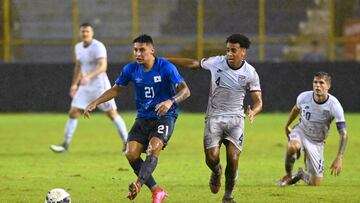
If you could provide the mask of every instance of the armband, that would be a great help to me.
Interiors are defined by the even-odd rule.
[[[339,130],[345,128],[346,128],[346,126],[345,122],[337,122],[336,124],[337,130]]]

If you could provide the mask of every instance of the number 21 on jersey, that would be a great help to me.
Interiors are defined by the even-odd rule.
[[[145,98],[154,98],[155,92],[154,93],[154,88],[152,87],[145,86],[144,88]]]

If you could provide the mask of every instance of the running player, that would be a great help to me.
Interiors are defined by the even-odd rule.
[[[225,192],[222,201],[224,203],[234,203],[235,201],[232,195],[237,178],[239,157],[242,150],[244,137],[244,120],[245,116],[243,103],[246,93],[249,92],[254,103],[253,107],[247,106],[247,113],[251,124],[256,116],[262,110],[262,98],[259,78],[255,69],[244,59],[250,44],[249,38],[241,34],[233,34],[226,39],[226,55],[222,56],[216,56],[202,59],[200,62],[194,59],[176,58],[169,58],[170,62],[193,69],[198,69],[202,68],[210,71],[211,75],[211,84],[206,115],[206,123],[204,135],[204,146],[207,166],[211,169],[212,173],[210,177],[209,185],[212,193],[219,193],[221,186],[222,167],[220,163],[220,147],[223,142],[226,148],[227,165],[225,171]]]
[[[144,183],[152,192],[153,203],[159,203],[163,201],[167,195],[166,191],[158,186],[152,174],[156,167],[160,153],[167,144],[173,132],[179,109],[178,104],[190,96],[190,92],[183,78],[178,72],[175,66],[166,60],[155,56],[155,51],[152,38],[147,35],[141,35],[133,40],[133,51],[136,61],[125,65],[116,81],[114,86],[89,105],[84,112],[85,117],[89,117],[91,111],[98,105],[116,97],[124,88],[129,82],[133,82],[135,87],[137,118],[132,128],[129,133],[127,148],[125,153],[129,163],[137,176],[137,180],[129,185],[128,199],[132,200],[136,197]],[[144,161],[140,156],[146,149],[146,158]]]

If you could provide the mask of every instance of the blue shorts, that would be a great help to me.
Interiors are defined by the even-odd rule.
[[[158,119],[154,118],[149,119],[143,118],[137,118],[131,129],[129,133],[128,142],[131,141],[135,141],[143,145],[146,149],[151,138],[153,137],[157,137],[161,139],[165,147],[170,139],[172,135],[174,129],[176,118],[172,117],[166,117]]]

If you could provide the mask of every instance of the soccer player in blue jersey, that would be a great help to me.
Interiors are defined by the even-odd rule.
[[[190,96],[190,91],[183,78],[178,72],[175,66],[166,60],[155,56],[155,51],[152,38],[147,35],[141,35],[133,40],[134,45],[133,50],[136,61],[125,65],[116,81],[114,86],[103,94],[86,108],[84,114],[86,117],[90,117],[90,113],[98,105],[111,99],[116,97],[130,81],[134,83],[136,99],[137,118],[131,130],[130,130],[125,154],[138,179],[129,185],[128,199],[133,200],[137,195],[144,183],[152,192],[153,196],[153,203],[159,203],[163,201],[167,195],[166,191],[159,187],[153,177],[152,174],[156,167],[161,150],[165,147],[172,134],[179,109],[179,103]],[[144,162],[141,157],[141,153],[146,151],[147,156]]]

